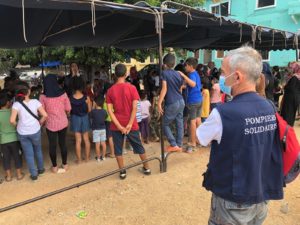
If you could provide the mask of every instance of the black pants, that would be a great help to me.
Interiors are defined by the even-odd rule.
[[[58,136],[58,141],[61,152],[62,164],[65,165],[67,164],[67,155],[66,140],[66,136],[67,128],[54,132],[47,129],[46,128],[49,144],[49,153],[53,168],[57,166],[56,154],[57,138]]]
[[[2,155],[1,153],[3,160],[3,164],[4,170],[10,170],[11,168],[11,157],[13,157],[14,158],[15,166],[16,169],[20,169],[22,166],[22,160],[20,146],[20,144],[17,140],[16,142],[12,142],[5,144],[1,144],[1,149]]]

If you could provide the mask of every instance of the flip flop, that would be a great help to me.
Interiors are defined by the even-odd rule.
[[[22,172],[20,177],[17,177],[17,180],[22,180],[25,176],[26,175]]]
[[[8,178],[8,176],[5,176],[5,181],[7,182],[11,182],[12,181],[12,177]]]

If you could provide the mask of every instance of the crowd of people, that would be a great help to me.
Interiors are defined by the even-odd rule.
[[[48,139],[48,150],[52,165],[51,169],[52,173],[65,173],[69,168],[66,140],[68,128],[74,133],[75,143],[76,162],[89,161],[91,154],[90,133],[95,147],[95,162],[105,161],[107,157],[116,158],[120,172],[119,177],[124,180],[127,176],[123,160],[124,146],[128,143],[134,153],[139,155],[141,160],[147,160],[144,144],[161,141],[160,125],[169,144],[165,152],[182,152],[191,153],[201,146],[211,145],[211,154],[207,170],[204,176],[203,187],[213,192],[212,199],[213,204],[209,224],[260,224],[266,216],[266,200],[281,199],[283,194],[282,164],[277,162],[280,158],[280,145],[275,141],[276,131],[274,105],[290,126],[294,125],[300,100],[300,63],[291,62],[282,74],[278,66],[274,66],[272,70],[268,64],[262,62],[260,54],[250,47],[242,47],[228,53],[224,59],[221,69],[217,69],[212,61],[206,65],[199,64],[196,58],[191,57],[176,65],[176,57],[169,52],[163,59],[163,65],[161,77],[158,70],[152,69],[142,78],[134,66],[128,73],[125,65],[121,64],[116,65],[112,83],[103,66],[89,82],[80,72],[76,63],[70,64],[70,74],[65,77],[61,77],[51,70],[44,78],[42,85],[30,87],[28,83],[19,80],[17,75],[14,71],[5,80],[4,89],[0,91],[0,134],[1,154],[5,175],[5,181],[10,182],[13,178],[10,160],[14,160],[17,181],[23,179],[25,175],[22,169],[22,157],[24,156],[32,180],[37,180],[39,175],[45,172],[44,159],[41,141],[41,129],[45,129]],[[227,205],[234,208],[244,208],[247,212],[248,217],[243,217],[237,212],[230,211]],[[152,174],[146,161],[140,171],[146,175]],[[57,142],[61,153],[61,167],[57,161]],[[257,126],[269,128],[260,132],[256,132]],[[261,122],[256,118],[269,117]],[[184,136],[188,136],[188,141],[184,142]],[[82,141],[84,145],[84,154],[82,154]]]
[[[30,87],[28,83],[19,80],[17,75],[13,70],[10,76],[5,79],[5,85],[0,94],[0,130],[1,152],[6,181],[11,181],[13,176],[11,172],[10,163],[12,157],[15,162],[16,176],[20,181],[24,176],[21,156],[24,154],[32,181],[38,179],[38,175],[44,173],[43,153],[41,147],[41,127],[45,128],[49,144],[49,154],[52,165],[52,173],[64,173],[68,168],[66,138],[69,125],[75,137],[75,144],[77,163],[89,160],[91,148],[90,135],[92,130],[92,141],[95,145],[96,161],[103,161],[108,157],[116,157],[120,168],[124,166],[122,157],[122,148],[128,143],[133,150],[140,155],[141,159],[146,159],[145,151],[142,143],[147,144],[151,141],[160,142],[160,118],[163,114],[163,130],[169,144],[165,151],[170,152],[174,151],[191,153],[201,145],[196,136],[196,130],[209,116],[211,111],[219,105],[232,100],[231,90],[225,84],[225,78],[221,69],[217,69],[214,63],[210,62],[206,65],[198,64],[198,60],[192,57],[175,65],[176,59],[174,55],[169,53],[163,59],[162,77],[156,69],[152,69],[142,78],[135,67],[131,68],[128,74],[124,65],[120,64],[116,66],[111,83],[103,65],[94,75],[92,81],[86,81],[85,77],[80,73],[76,63],[70,64],[70,74],[64,77],[58,76],[50,71],[44,78],[42,85]],[[272,71],[267,63],[263,63],[262,71],[256,82],[256,89],[257,93],[273,102],[277,107],[284,119],[293,127],[299,105],[299,91],[300,65],[295,62],[289,64],[283,75],[278,66],[274,66]],[[57,141],[61,152],[62,165],[58,167],[56,151]],[[82,158],[81,142],[84,142],[84,154]],[[149,174],[149,169],[146,163],[143,168]],[[183,143],[184,136],[188,136],[188,141]],[[282,94],[283,98],[279,106],[279,98]],[[121,177],[126,177],[124,170]],[[107,152],[107,142],[109,147]]]

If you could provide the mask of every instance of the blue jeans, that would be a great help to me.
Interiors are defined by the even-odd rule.
[[[29,170],[31,176],[37,176],[38,174],[38,170],[36,169],[40,170],[44,169],[43,154],[42,155],[41,140],[41,131],[38,131],[37,133],[29,135],[22,135],[18,134],[18,137],[22,147]],[[37,169],[35,164],[35,159],[37,163],[37,167]]]
[[[183,99],[169,105],[166,105],[164,110],[163,125],[164,131],[167,138],[171,146],[177,146],[181,147],[182,145],[184,132],[183,119],[183,112],[185,105],[184,101]],[[175,119],[177,133],[176,136],[176,141],[169,126]]]

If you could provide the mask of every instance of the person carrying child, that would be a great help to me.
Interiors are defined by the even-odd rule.
[[[94,101],[95,103],[94,109],[90,112],[90,116],[91,126],[93,133],[93,142],[95,143],[96,155],[95,159],[99,162],[106,159],[105,157],[106,153],[106,138],[107,140],[106,133],[106,128],[105,121],[107,116],[107,112],[103,108],[104,98],[100,96],[97,96]],[[101,155],[100,148],[100,144],[102,148],[102,153]]]
[[[10,124],[9,120],[11,113],[11,104],[8,98],[6,91],[1,91],[0,94],[0,136],[1,152],[1,156],[3,160],[3,165],[5,172],[5,181],[9,182],[12,181],[11,164],[11,158],[15,159],[14,160],[17,177],[17,180],[20,180],[24,178],[24,173],[21,172],[22,164],[22,160],[20,146],[17,136],[16,128]]]
[[[31,175],[30,178],[33,180],[37,180],[39,175],[45,173],[43,158],[41,139],[41,126],[46,120],[48,116],[42,105],[38,100],[29,98],[30,94],[30,90],[29,86],[26,82],[20,81],[16,83],[15,90],[15,97],[16,101],[12,107],[12,111],[10,119],[11,124],[17,127],[18,138],[21,144],[22,148],[24,152],[28,168]],[[37,168],[35,163],[35,159],[37,163]],[[42,117],[38,117],[39,114]]]
[[[122,148],[125,136],[128,138],[135,154],[139,154],[142,161],[147,159],[144,148],[141,141],[139,131],[139,127],[136,118],[137,104],[139,97],[137,90],[134,86],[130,84],[125,82],[126,76],[126,66],[122,64],[118,64],[115,68],[115,75],[117,78],[117,82],[108,90],[107,95],[107,100],[108,112],[112,120],[111,127],[113,139],[115,147],[115,153],[118,165],[120,169],[124,168],[124,165],[122,154]],[[150,175],[151,171],[147,163],[143,163],[143,167],[142,170],[145,175]],[[120,173],[120,179],[126,179],[126,170],[124,169]]]

